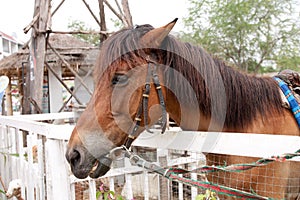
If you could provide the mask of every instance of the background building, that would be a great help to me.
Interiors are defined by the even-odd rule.
[[[10,55],[13,53],[17,52],[18,50],[22,48],[23,44],[22,42],[18,41],[17,37],[11,36],[0,31],[0,59],[1,59]]]

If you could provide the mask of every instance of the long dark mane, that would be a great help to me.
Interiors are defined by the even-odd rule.
[[[187,106],[191,105],[190,101],[195,95],[198,101],[200,111],[207,116],[214,116],[216,121],[222,120],[222,114],[226,114],[224,126],[228,128],[243,128],[250,124],[257,115],[266,116],[267,113],[280,111],[282,102],[276,82],[271,78],[266,78],[251,76],[240,72],[230,67],[224,62],[208,53],[200,47],[194,46],[188,43],[184,43],[171,36],[167,36],[161,48],[153,50],[153,54],[160,63],[169,66],[171,70],[165,70],[165,77],[164,84],[169,88],[171,87],[174,93],[181,96],[181,102]],[[134,67],[134,56],[145,56],[140,54],[140,46],[138,41],[144,34],[153,29],[151,25],[144,25],[130,29],[125,29],[118,32],[103,44],[95,73],[96,80],[100,79],[101,74],[109,70],[108,66],[119,59],[127,62]],[[225,105],[225,111],[220,111]],[[179,73],[183,78],[178,76]]]

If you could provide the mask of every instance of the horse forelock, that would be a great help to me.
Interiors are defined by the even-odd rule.
[[[196,96],[200,110],[204,115],[211,116],[213,112],[218,113],[213,116],[219,117],[218,112],[222,107],[226,106],[226,116],[224,126],[228,128],[243,128],[250,124],[259,113],[262,117],[273,111],[278,113],[281,108],[281,98],[276,83],[270,78],[263,78],[248,75],[238,71],[229,66],[223,61],[211,55],[200,47],[181,42],[172,36],[167,36],[164,41],[160,49],[152,50],[157,57],[158,61],[162,64],[169,66],[171,70],[165,70],[164,75],[164,83],[166,87],[172,87],[177,95],[181,95],[182,103],[189,107],[191,98]],[[116,69],[112,64],[119,61],[125,62],[130,66],[135,67],[135,58],[142,56],[139,41],[144,34],[153,29],[151,25],[145,25],[134,28],[121,30],[105,41],[101,48],[99,57],[95,68],[94,75],[96,84],[105,73],[113,73]],[[190,85],[184,84],[184,80],[173,73],[176,71],[186,79]],[[211,93],[222,93],[223,91],[226,97],[218,98],[218,96]],[[216,107],[212,108],[212,101]]]
[[[144,34],[153,29],[152,25],[144,25],[140,26],[137,26],[133,28],[124,28],[117,32],[106,40],[102,45],[100,49],[100,53],[98,58],[96,62],[96,66],[94,72],[94,79],[96,83],[97,83],[104,73],[113,73],[116,69],[113,64],[117,62],[126,62],[130,66],[134,67],[136,57],[140,56],[141,50],[141,46],[139,40]]]

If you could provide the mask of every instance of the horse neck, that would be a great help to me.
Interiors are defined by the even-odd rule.
[[[191,130],[212,131],[237,131],[242,132],[247,131],[254,122],[258,120],[262,121],[270,116],[275,115],[281,112],[281,100],[278,87],[274,81],[270,78],[261,78],[247,75],[237,71],[225,65],[218,60],[214,60],[215,64],[214,69],[200,66],[201,73],[197,79],[199,84],[193,82],[193,90],[195,90],[197,104],[193,103],[191,96],[186,93],[183,89],[178,90],[176,95],[171,91],[167,91],[167,109],[171,118],[177,122],[183,129]],[[176,88],[181,86],[174,81],[174,86],[170,83],[168,87]],[[184,99],[185,103],[181,103],[177,96]],[[201,81],[201,76],[207,76],[203,78],[206,81]],[[189,76],[197,76],[195,72]]]
[[[166,95],[167,93],[166,100],[166,107],[167,111],[169,114],[170,118],[174,120],[178,126],[179,125],[183,130],[192,130],[205,131],[209,130],[210,118],[210,117],[205,116],[205,115],[195,108],[196,109],[191,109],[187,107],[183,106],[179,103],[177,98],[171,91],[167,90]]]

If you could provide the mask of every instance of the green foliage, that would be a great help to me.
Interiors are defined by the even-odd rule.
[[[6,163],[7,157],[10,156],[18,157],[21,156],[17,153],[12,153],[0,152],[1,155],[4,156],[4,163]],[[0,189],[0,193],[6,194],[5,193],[5,191]]]
[[[287,68],[291,68],[291,64],[299,66],[299,59],[296,59],[296,55],[300,55],[300,33],[299,8],[297,11],[297,1],[293,0],[233,0],[226,1],[218,0],[189,0],[191,5],[189,9],[189,17],[183,19],[188,32],[182,33],[182,38],[187,41],[201,45],[210,52],[231,62],[241,69],[247,71],[259,72],[263,65],[263,61],[274,60],[278,65],[282,62],[281,58],[285,58],[290,61],[285,63]]]
[[[100,44],[100,34],[75,34],[75,38],[76,37],[84,41],[94,45],[97,46]],[[93,28],[87,27],[85,23],[83,21],[75,20],[68,24],[68,28],[72,31],[86,31],[95,32],[95,30]]]
[[[197,195],[195,200],[216,200],[218,199],[216,193],[210,190],[206,190],[205,194],[201,194]]]
[[[123,27],[124,29],[124,25],[122,21],[118,19],[114,19],[112,18],[110,19],[112,23],[113,23],[115,28],[118,30],[122,29]]]
[[[277,59],[277,63],[280,69],[280,70],[289,69],[290,69],[300,72],[300,67],[299,69],[300,61],[300,55],[298,56],[283,56]]]
[[[4,163],[5,165],[7,161],[7,157],[10,156],[18,157],[21,156],[17,153],[13,153],[1,152],[0,153],[3,157],[4,159]]]
[[[115,192],[111,191],[105,191],[103,185],[103,183],[99,188],[99,189],[96,193],[96,199],[99,199],[102,195],[103,200],[110,200],[114,199],[118,200],[122,200],[126,199],[124,198],[120,195],[116,195]]]

